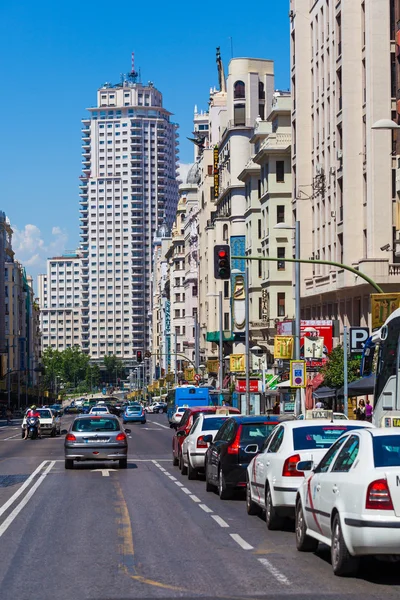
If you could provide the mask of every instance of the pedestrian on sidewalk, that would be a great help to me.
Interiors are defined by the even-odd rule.
[[[365,413],[365,417],[366,421],[373,423],[372,422],[373,408],[370,403],[370,400],[368,399],[366,400]]]
[[[10,408],[11,407],[7,407],[6,411],[7,425],[11,425],[12,423],[12,412]]]

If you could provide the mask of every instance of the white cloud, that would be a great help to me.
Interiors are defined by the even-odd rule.
[[[192,165],[192,163],[179,163],[178,168],[178,175],[177,177],[178,181],[183,182],[181,183],[186,183],[187,176],[190,169]]]
[[[22,265],[29,268],[28,270],[36,273],[41,271],[46,272],[46,259],[58,255],[62,254],[65,250],[68,237],[67,232],[58,226],[53,226],[51,232],[51,236],[47,243],[44,239],[45,237],[37,226],[32,224],[28,224],[21,230],[12,225],[13,233],[12,244],[16,259],[20,261]]]

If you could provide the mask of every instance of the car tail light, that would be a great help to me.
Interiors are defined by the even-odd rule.
[[[66,436],[66,441],[76,441],[76,436],[70,433],[69,432]]]
[[[122,432],[120,433],[116,436],[116,441],[125,441],[127,438],[125,433]]]
[[[197,448],[206,448],[208,447],[208,443],[204,441],[203,437],[205,436],[200,436],[197,440]]]
[[[233,454],[237,455],[239,453],[240,445],[240,438],[242,429],[242,425],[240,425],[236,434],[234,441],[228,446],[227,450],[228,454]]]
[[[299,477],[304,476],[304,472],[297,471],[297,463],[300,462],[301,458],[299,454],[297,454],[287,458],[284,463],[282,474],[282,476],[287,477],[294,477],[292,476]]]
[[[367,492],[366,501],[366,509],[390,510],[394,510],[392,501],[389,489],[387,483],[386,479],[380,479],[374,481],[369,484]]]

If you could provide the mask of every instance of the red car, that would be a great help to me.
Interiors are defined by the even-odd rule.
[[[173,465],[175,466],[179,465],[181,469],[180,461],[182,461],[181,452],[181,448],[184,440],[190,431],[196,416],[202,413],[207,414],[216,413],[216,411],[226,411],[230,414],[240,414],[240,410],[236,408],[228,406],[221,407],[219,406],[200,406],[198,407],[193,407],[186,409],[181,419],[180,424],[175,433],[172,443],[172,447]]]

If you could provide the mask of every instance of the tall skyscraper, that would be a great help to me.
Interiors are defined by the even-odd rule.
[[[171,121],[171,113],[162,106],[162,95],[150,81],[146,86],[140,82],[132,64],[132,72],[115,85],[106,83],[97,92],[97,107],[89,108],[90,117],[83,120],[83,174],[81,178],[80,207],[82,262],[82,347],[95,361],[110,353],[127,360],[134,358],[137,350],[145,350],[150,347],[152,256],[153,239],[159,227],[163,224],[170,229],[174,220],[178,197],[178,184],[176,180],[178,126]]]

